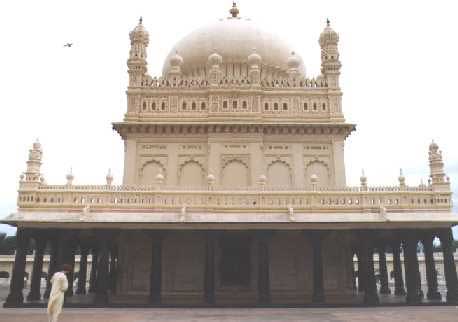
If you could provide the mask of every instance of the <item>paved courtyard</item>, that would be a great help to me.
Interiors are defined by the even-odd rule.
[[[330,321],[375,322],[379,321],[383,322],[426,321],[431,322],[458,321],[458,308],[453,306],[443,306],[441,307],[391,307],[369,308],[320,308],[264,309],[155,309],[66,309],[61,317],[60,322],[157,322],[161,321],[176,322],[204,322],[235,321],[239,322],[272,321],[278,322],[301,321],[311,322],[316,321]],[[41,322],[46,321],[45,309],[0,309],[0,321],[5,322]]]

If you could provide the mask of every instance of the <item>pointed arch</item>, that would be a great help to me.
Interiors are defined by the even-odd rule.
[[[178,181],[181,186],[192,187],[201,187],[205,186],[205,170],[202,164],[197,161],[193,160],[188,160],[180,165],[179,170],[179,176]]]
[[[267,165],[267,177],[269,186],[282,187],[291,187],[293,184],[292,174],[292,170],[290,166],[287,162],[280,160],[276,160]]]
[[[249,176],[249,168],[246,163],[239,159],[228,159],[223,165],[221,172],[222,173],[221,178],[221,185],[226,188],[233,188],[248,187],[250,183]]]
[[[160,162],[156,160],[151,160],[144,163],[139,172],[139,183],[143,185],[151,185],[156,183],[156,177],[159,173],[163,175],[165,179],[166,177],[166,170],[163,164]]]

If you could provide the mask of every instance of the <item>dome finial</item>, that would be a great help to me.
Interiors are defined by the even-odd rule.
[[[330,21],[328,17],[326,20],[327,27],[330,27]]]
[[[237,18],[239,13],[239,10],[235,1],[233,1],[232,7],[229,11],[230,15],[231,13],[232,18]]]
[[[139,24],[142,25],[142,24],[143,19],[141,15],[139,19]]]

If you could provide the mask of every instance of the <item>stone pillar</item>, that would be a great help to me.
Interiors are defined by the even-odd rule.
[[[57,233],[50,241],[50,262],[48,267],[47,278],[47,284],[46,289],[44,295],[44,299],[48,299],[50,294],[51,288],[51,282],[50,282],[53,275],[57,270],[58,262],[58,251],[59,245],[58,247],[59,241]]]
[[[262,305],[266,305],[270,304],[271,299],[270,294],[270,248],[271,231],[261,231],[256,234],[257,239],[258,253],[258,304]]]
[[[402,296],[406,294],[404,286],[402,267],[400,259],[400,241],[396,241],[392,243],[393,263],[394,276],[395,282],[395,289],[394,294]]]
[[[105,232],[99,232],[99,239],[98,243],[99,247],[99,253],[97,267],[96,287],[95,294],[96,292],[95,300],[96,304],[103,305],[108,303],[109,276],[109,233]]]
[[[364,247],[360,246],[357,254],[358,260],[358,291],[360,292],[364,292],[366,288],[367,267],[367,257],[362,255],[364,253],[362,249]]]
[[[386,261],[385,246],[381,246],[378,248],[379,260],[380,281],[381,282],[380,293],[381,294],[389,294],[391,293],[388,285],[388,274],[387,270]]]
[[[322,244],[323,236],[324,233],[320,231],[313,231],[308,233],[309,235],[313,251],[313,288],[312,303],[324,303],[325,301],[324,287],[323,272]]]
[[[68,288],[66,292],[65,293],[66,298],[71,297],[72,297],[74,292],[73,290],[74,274],[75,264],[76,244],[74,240],[71,240],[65,249],[64,259],[64,264],[69,264],[72,268],[72,270],[66,275],[68,280]]]
[[[363,244],[361,250],[361,257],[365,259],[365,274],[366,272],[365,281],[365,285],[364,304],[369,305],[377,305],[379,302],[379,300],[377,292],[377,288],[374,269],[373,252],[373,246],[369,236],[366,236],[363,241]]]
[[[110,255],[110,288],[113,293],[115,293],[116,288],[117,270],[117,245],[113,244],[111,248]]]
[[[416,237],[413,232],[408,232],[405,239],[404,244],[404,258],[406,277],[407,291],[407,295],[406,300],[408,304],[415,304],[421,302],[421,291],[418,279],[419,275],[419,270],[417,252],[417,247],[418,241]]]
[[[356,252],[355,250],[352,250],[351,255],[351,263],[352,281],[352,289],[355,291],[357,291],[356,278],[356,273],[354,263],[354,259]]]
[[[16,249],[15,260],[13,268],[12,275],[10,282],[10,290],[6,300],[3,307],[14,307],[23,304],[23,293],[25,272],[26,260],[26,256],[28,248],[29,241],[29,237],[26,230],[23,228],[18,228],[16,236]]]
[[[428,286],[427,298],[431,300],[441,300],[441,295],[438,291],[437,275],[433,253],[433,245],[432,243],[433,239],[433,235],[429,234],[423,237],[422,242],[424,251],[426,271],[426,278]]]
[[[39,301],[41,298],[40,290],[41,282],[41,278],[43,266],[43,258],[44,252],[46,245],[46,240],[43,235],[36,235],[35,240],[36,246],[34,259],[32,276],[31,285],[30,291],[27,297],[27,301]]]
[[[204,276],[204,295],[205,303],[209,305],[215,304],[215,254],[217,237],[217,233],[212,231],[206,233],[205,269]]]
[[[448,303],[457,303],[458,299],[458,286],[456,266],[455,265],[453,251],[453,238],[452,234],[451,229],[445,229],[439,233],[439,237],[441,242],[443,255],[444,266],[444,270],[446,282],[447,290],[447,294],[446,298]]]
[[[150,288],[150,302],[157,305],[161,304],[162,282],[162,251],[163,233],[155,231],[152,237],[152,258]]]
[[[97,272],[98,253],[98,249],[96,248],[92,248],[92,252],[91,250],[92,256],[91,268],[90,279],[89,292],[91,293],[95,292],[96,288]]]
[[[89,250],[89,249],[86,245],[82,245],[80,248],[81,252],[80,259],[79,272],[78,283],[76,293],[82,295],[86,294],[86,290],[87,270],[87,258]]]

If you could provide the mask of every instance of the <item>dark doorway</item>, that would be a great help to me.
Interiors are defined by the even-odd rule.
[[[250,260],[251,260],[250,251],[250,238],[244,234],[233,233],[229,233],[223,235],[220,241],[221,253],[220,269],[221,283],[222,286],[237,286],[248,287],[250,282],[251,265]]]

